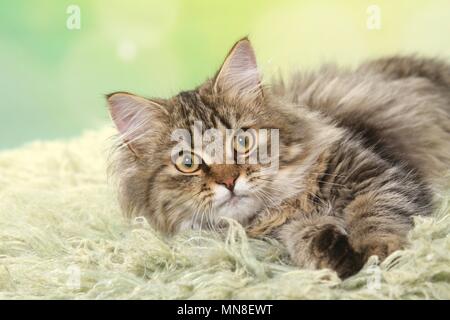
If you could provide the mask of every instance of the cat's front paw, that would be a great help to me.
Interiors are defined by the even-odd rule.
[[[329,225],[324,225],[322,229],[317,234],[312,241],[311,245],[313,254],[317,260],[317,267],[322,268],[329,268],[335,270],[340,278],[346,278],[358,272],[362,267],[364,263],[362,255],[354,250],[350,244],[348,236],[336,226],[331,224]]]
[[[382,261],[391,254],[395,251],[403,248],[406,242],[406,238],[396,234],[386,235],[387,234],[379,235],[376,234],[371,236],[367,236],[364,240],[357,244],[360,251],[364,254],[364,259],[367,260],[370,256],[377,255],[380,262]]]

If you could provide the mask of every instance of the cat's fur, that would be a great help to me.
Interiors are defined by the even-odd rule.
[[[428,215],[432,210],[435,196],[445,185],[445,175],[450,167],[450,65],[438,60],[409,57],[395,57],[371,61],[354,70],[340,70],[332,66],[325,67],[314,73],[294,74],[288,83],[278,80],[268,86],[261,86],[253,50],[247,39],[242,39],[233,47],[217,75],[192,91],[183,92],[170,99],[146,99],[125,93],[115,93],[108,96],[110,112],[121,134],[121,141],[113,168],[119,179],[121,206],[127,214],[145,216],[159,230],[169,233],[192,227],[215,227],[221,224],[221,217],[231,217],[245,226],[251,236],[274,236],[285,244],[294,262],[301,267],[334,269],[342,277],[350,276],[360,269],[369,256],[377,255],[382,259],[405,245],[407,232],[413,227],[412,215]],[[169,137],[175,128],[191,129],[195,120],[201,120],[205,128],[278,128],[280,132],[279,172],[261,173],[261,165],[235,164],[205,166],[198,175],[184,175],[176,170],[170,158],[170,151],[174,144]],[[238,201],[218,201],[230,198],[222,183],[227,176],[236,179],[235,191]]]

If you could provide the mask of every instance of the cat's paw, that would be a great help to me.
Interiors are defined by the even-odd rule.
[[[330,268],[336,271],[340,278],[346,278],[358,272],[362,267],[364,263],[362,255],[355,251],[350,244],[348,236],[336,226],[330,224],[323,226],[323,229],[316,235],[311,244],[314,256],[316,256],[318,263],[318,267],[323,268]]]
[[[405,243],[405,238],[397,235],[382,235],[384,236],[373,237],[367,237],[359,246],[361,247],[360,250],[364,255],[364,259],[367,260],[370,256],[377,255],[380,262],[382,261],[395,251],[402,249]]]

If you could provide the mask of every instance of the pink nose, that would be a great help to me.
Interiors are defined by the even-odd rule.
[[[215,181],[219,184],[221,184],[223,185],[228,189],[231,191],[233,191],[234,190],[235,182],[238,179],[234,177],[226,177],[226,178],[219,180],[221,181]]]

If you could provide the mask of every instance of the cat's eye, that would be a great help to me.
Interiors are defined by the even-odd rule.
[[[234,136],[233,145],[234,150],[239,154],[244,155],[248,155],[254,148],[256,144],[256,139],[255,135],[254,130],[250,129],[245,131],[241,130]]]
[[[175,166],[179,171],[183,173],[190,174],[197,172],[200,168],[201,160],[202,159],[193,153],[183,153],[178,156],[175,163]]]

